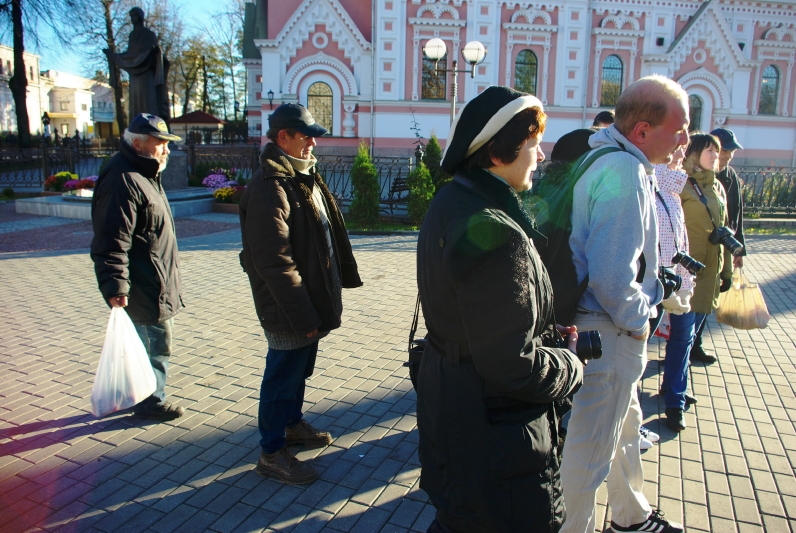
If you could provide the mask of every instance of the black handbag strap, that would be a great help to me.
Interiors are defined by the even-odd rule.
[[[419,320],[420,302],[420,297],[418,293],[417,297],[416,302],[412,324],[410,329],[409,340],[408,348],[411,350],[415,335],[417,331],[418,327]]]

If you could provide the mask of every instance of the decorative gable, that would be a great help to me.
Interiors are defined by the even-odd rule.
[[[298,51],[314,32],[316,24],[325,24],[326,30],[344,53],[345,57],[353,63],[357,63],[363,55],[371,50],[371,44],[367,41],[338,0],[303,0],[280,32],[274,39],[262,40],[257,40],[256,44],[266,50],[279,50],[281,60],[286,64],[294,57]]]
[[[750,61],[744,57],[728,23],[722,14],[718,5],[715,0],[708,0],[700,9],[674,42],[667,53],[669,58],[668,77],[673,77],[698,45],[699,41],[704,41],[706,46],[714,60],[721,75],[724,79],[730,79],[738,69],[751,69],[757,65],[757,61]]]

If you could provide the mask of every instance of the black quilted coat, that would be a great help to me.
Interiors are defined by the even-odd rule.
[[[556,451],[558,425],[553,404],[577,390],[582,380],[582,366],[573,353],[563,349],[542,347],[541,333],[551,325],[552,293],[548,276],[529,237],[536,234],[516,195],[505,182],[482,170],[460,174],[437,194],[420,231],[417,260],[419,293],[429,335],[419,373],[417,407],[422,486],[437,509],[437,520],[451,532],[557,532],[564,520]]]

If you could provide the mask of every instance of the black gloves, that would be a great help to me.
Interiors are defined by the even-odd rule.
[[[731,288],[732,284],[732,279],[723,279],[721,280],[720,291],[722,293],[727,291]]]

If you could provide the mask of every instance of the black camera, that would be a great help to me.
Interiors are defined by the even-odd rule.
[[[602,356],[602,350],[601,337],[599,331],[585,331],[579,332],[576,345],[576,355],[581,361],[585,361],[595,359],[600,359]],[[567,338],[556,329],[550,341],[543,344],[547,347],[568,348],[568,343]]]
[[[664,291],[663,300],[667,299],[675,292],[681,289],[682,282],[682,278],[678,275],[670,268],[661,266],[659,269],[658,277],[663,286]]]
[[[709,237],[709,242],[714,245],[718,245],[720,244],[726,247],[734,257],[743,252],[744,246],[739,241],[734,238],[734,233],[730,228],[723,226],[724,227],[715,228]]]
[[[682,266],[692,274],[695,275],[699,273],[705,266],[704,264],[698,261],[684,252],[678,251],[676,255],[672,259],[672,264],[679,264]]]

